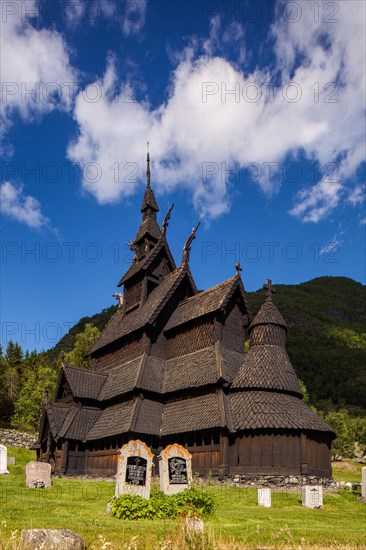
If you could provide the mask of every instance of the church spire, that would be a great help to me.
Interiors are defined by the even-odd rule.
[[[150,163],[149,146],[149,142],[147,142],[147,169],[146,173],[147,181],[147,188],[150,188],[151,173],[150,170]]]

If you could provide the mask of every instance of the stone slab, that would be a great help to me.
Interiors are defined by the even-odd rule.
[[[138,495],[146,499],[150,498],[150,489],[154,454],[147,445],[139,440],[132,440],[123,446],[119,452],[117,464],[117,469],[115,495],[116,498],[122,494],[133,494]]]
[[[302,487],[302,505],[309,508],[321,508],[323,505],[323,490],[322,486],[318,485],[317,486],[306,486]]]
[[[79,535],[67,529],[30,529],[30,530],[21,530],[21,542],[23,550],[85,550],[86,547],[83,538]]]
[[[160,487],[163,492],[167,494],[176,494],[183,491],[191,486],[192,480],[192,455],[182,446],[178,444],[173,444],[166,447],[159,455],[159,465]]]
[[[267,488],[263,488],[265,489],[258,489],[258,504],[259,506],[263,506],[269,508],[271,507],[271,489]]]
[[[0,474],[9,474],[7,467],[8,462],[7,459],[7,447],[3,445],[0,444]]]
[[[26,481],[26,487],[34,488],[36,482],[43,481],[45,488],[51,487],[51,465],[47,463],[32,461],[27,464],[25,469]]]

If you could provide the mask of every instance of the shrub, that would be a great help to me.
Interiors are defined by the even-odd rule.
[[[191,488],[175,495],[166,495],[161,491],[157,491],[151,495],[151,499],[147,500],[139,496],[125,494],[112,501],[111,512],[117,519],[129,519],[129,520],[158,518],[161,519],[172,518],[180,516],[189,517],[199,517],[211,514],[214,508],[214,500],[212,496],[196,488]]]

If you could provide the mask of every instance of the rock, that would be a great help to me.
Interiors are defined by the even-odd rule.
[[[30,530],[21,530],[21,539],[22,547],[26,550],[85,550],[85,543],[81,536],[67,529],[30,529]]]
[[[185,523],[185,525],[186,531],[191,533],[194,532],[199,533],[203,533],[204,531],[204,523],[201,519],[197,518],[186,518]]]

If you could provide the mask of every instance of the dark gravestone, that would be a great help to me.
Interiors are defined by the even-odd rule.
[[[127,457],[126,476],[125,481],[134,485],[145,486],[146,484],[147,460],[141,457],[135,456]]]
[[[168,466],[169,484],[188,484],[187,471],[187,462],[185,458],[179,457],[173,457],[168,459]]]

